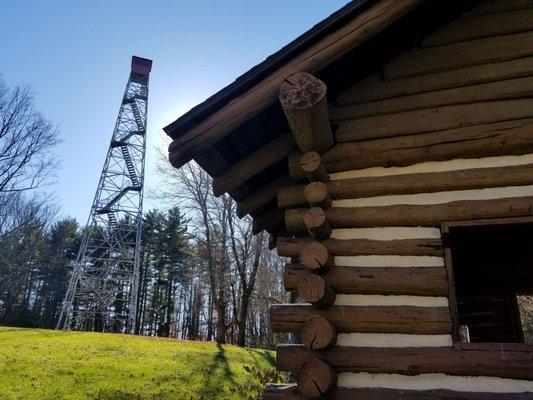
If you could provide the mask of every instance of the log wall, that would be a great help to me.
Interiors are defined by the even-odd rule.
[[[282,332],[307,330],[308,317],[327,319],[336,335],[333,343],[321,349],[281,345],[278,351],[278,368],[295,372],[310,360],[320,359],[335,369],[337,389],[329,389],[328,398],[533,399],[533,352],[503,350],[495,352],[455,350],[448,281],[439,224],[446,221],[533,215],[533,2],[514,0],[503,2],[487,1],[423,40],[418,47],[395,58],[380,71],[329,100],[329,116],[334,127],[335,145],[319,155],[325,178],[311,188],[305,180],[311,176],[300,168],[301,154],[289,157],[292,185],[277,189],[278,207],[285,209],[284,222],[289,235],[277,238],[277,253],[296,260],[310,250],[309,243],[320,242],[332,259],[311,267],[307,261],[289,263],[284,270],[284,288],[302,294],[301,282],[311,273],[319,275],[322,285],[335,293],[335,300],[324,306],[304,304],[272,306],[271,315],[273,330]],[[299,388],[294,386],[270,386],[264,399],[299,398]],[[329,228],[317,233],[317,224]],[[319,212],[308,210],[319,205]]]

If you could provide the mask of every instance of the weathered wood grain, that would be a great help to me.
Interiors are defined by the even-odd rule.
[[[283,109],[285,116],[300,150],[304,152],[313,151],[320,153],[327,151],[332,146],[334,141],[329,118],[327,106],[327,99],[326,95],[327,87],[325,83],[312,75],[304,72],[299,72],[287,77],[281,84],[279,91],[279,99]]]
[[[533,153],[533,119],[529,118],[468,127],[463,127],[437,132],[420,134],[351,143],[343,143],[335,145],[332,149],[323,155],[323,162],[330,173],[379,166],[385,167],[410,165],[421,162],[449,160],[459,158],[476,158],[505,155],[519,155]]]
[[[335,122],[350,120],[372,116],[389,114],[441,107],[483,102],[518,99],[533,97],[533,77],[524,77],[513,79],[459,87],[402,96],[376,101],[342,106],[330,108],[330,116]]]
[[[474,126],[518,119],[533,117],[533,98],[522,99],[475,103],[447,106],[383,115],[362,118],[341,122],[335,134],[336,140],[340,142],[348,142],[432,132],[464,127]],[[329,168],[324,156],[325,167],[331,172]]]
[[[442,204],[422,205],[398,205],[381,207],[339,208],[332,208],[326,211],[328,220],[335,228],[348,227],[402,226],[437,226],[444,221],[521,216],[533,216],[533,197],[519,197],[485,200],[474,200],[456,201]]]
[[[439,296],[448,296],[448,284],[446,272],[444,267],[364,267],[336,266],[322,276],[338,294],[369,294],[392,295]],[[296,291],[301,274],[306,272],[306,268],[298,264],[287,264],[284,269],[283,280],[285,289],[289,291]]]
[[[493,376],[497,377],[529,380],[533,378],[533,358],[530,353],[515,351],[465,351],[455,350],[451,347],[427,348],[374,348],[335,346],[330,349],[321,352],[321,357],[328,362],[338,371],[381,373],[416,375],[426,373],[440,373],[463,376]],[[314,357],[314,352],[306,350],[303,345],[279,345],[277,349],[277,364],[279,369],[286,371],[296,371],[299,365]]]
[[[428,47],[448,44],[462,41],[494,36],[503,35],[533,30],[533,9],[523,9],[476,16],[466,19],[458,19],[446,24],[421,42],[421,47]]]
[[[272,331],[277,332],[297,332],[301,330],[306,320],[312,315],[320,315],[332,322],[338,332],[385,333],[428,334],[451,334],[452,326],[450,312],[447,307],[384,306],[332,306],[324,310],[317,309],[308,304],[283,304],[281,305],[272,305],[269,311]]]
[[[533,57],[525,57],[519,59],[449,70],[413,77],[397,80],[387,81],[377,74],[372,75],[337,95],[336,102],[337,106],[359,103],[371,102],[394,97],[461,87],[516,78],[531,76],[533,69]]]
[[[533,163],[524,165],[469,169],[462,170],[394,175],[375,177],[366,177],[335,180],[325,183],[326,189],[321,189],[321,193],[325,190],[333,200],[405,194],[423,193],[496,187],[528,185],[533,183]],[[278,191],[278,206],[284,208],[306,204],[305,185],[293,185],[282,188]]]
[[[343,240],[339,239],[329,238],[321,242],[332,255],[343,256],[374,255],[411,255],[442,256],[442,243],[440,239],[416,239],[394,240],[350,239]],[[298,257],[307,244],[312,243],[314,239],[306,238],[299,238],[279,237],[277,241],[277,250],[279,255],[286,257]]]
[[[533,55],[533,31],[508,35],[485,38],[424,49],[416,49],[403,53],[383,68],[384,76],[388,79],[397,79],[480,64],[510,60]]]

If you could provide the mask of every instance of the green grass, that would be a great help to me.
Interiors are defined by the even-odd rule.
[[[0,400],[21,399],[111,399],[116,400],[174,399],[179,400],[242,399],[255,398],[264,381],[278,380],[274,368],[274,353],[265,350],[241,348],[229,345],[219,346],[214,343],[182,341],[113,334],[66,332],[47,330],[0,327]]]

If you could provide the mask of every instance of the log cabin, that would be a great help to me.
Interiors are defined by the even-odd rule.
[[[298,294],[299,304],[272,305],[270,312],[272,330],[297,333],[298,343],[280,344],[277,350],[277,369],[293,373],[295,383],[266,385],[263,400],[316,398],[339,399],[533,399],[533,351],[531,322],[524,319],[521,301],[533,294],[533,0],[446,1],[442,0],[354,0],[164,129],[172,139],[168,159],[176,169],[193,159],[213,177],[214,194],[228,193],[235,199],[239,216],[252,215],[254,232],[268,231],[279,255],[290,258],[282,277],[286,290]]]

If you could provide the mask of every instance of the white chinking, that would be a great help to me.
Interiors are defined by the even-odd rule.
[[[331,180],[336,180],[365,177],[374,177],[406,174],[419,173],[426,173],[452,171],[458,170],[512,166],[523,165],[533,163],[533,153],[519,156],[507,156],[489,157],[477,159],[457,159],[446,161],[434,161],[415,164],[403,167],[376,167],[357,170],[353,170],[330,174]]]
[[[453,345],[452,339],[451,335],[429,335],[407,334],[363,333],[338,333],[337,338],[336,345],[343,346],[368,347],[375,347],[379,348],[384,347],[449,347]]]
[[[388,240],[428,239],[441,239],[441,234],[440,229],[436,228],[416,227],[377,227],[375,228],[358,228],[336,229],[332,229],[331,237],[335,239],[346,240],[353,239]]]
[[[504,198],[523,197],[533,196],[533,185],[517,186],[507,187],[452,191],[399,195],[384,196],[365,198],[339,200],[333,201],[333,207],[365,207],[386,206],[403,204],[410,205],[419,205],[442,204],[455,201],[468,200],[487,200]]]
[[[415,296],[407,295],[369,295],[347,294],[337,294],[336,296],[335,305],[357,306],[405,306],[428,307],[449,307],[448,297]]]
[[[390,255],[364,255],[360,256],[334,256],[334,264],[341,266],[368,267],[444,267],[444,258],[435,256],[412,256]]]
[[[442,374],[424,374],[412,376],[407,376],[396,374],[345,373],[339,373],[338,378],[338,387],[361,388],[384,388],[393,389],[416,390],[449,389],[448,390],[471,392],[515,393],[526,392],[533,392],[533,381],[518,380],[493,377],[469,376],[454,376]]]

